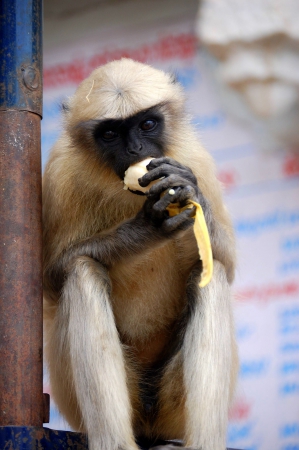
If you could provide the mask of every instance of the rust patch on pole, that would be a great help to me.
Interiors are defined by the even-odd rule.
[[[42,277],[41,256],[42,252],[41,233],[41,174],[40,151],[40,117],[36,114],[26,111],[10,110],[12,111],[0,111],[0,212],[0,259],[1,263],[0,280],[0,385],[1,389],[0,402],[0,426],[17,425],[42,427],[43,409],[42,378]]]

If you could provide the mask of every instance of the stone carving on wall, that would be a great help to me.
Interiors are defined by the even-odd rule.
[[[254,127],[261,146],[268,149],[277,149],[288,146],[299,151],[299,0],[201,0],[200,5],[197,26],[197,30],[200,43],[206,49],[210,63],[210,67],[226,109],[240,119],[250,124]]]

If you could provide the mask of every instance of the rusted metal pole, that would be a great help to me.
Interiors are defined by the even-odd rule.
[[[42,112],[42,23],[42,0],[1,0],[0,5],[0,242],[0,427],[11,426],[42,427],[43,421],[42,366],[42,265],[41,218],[41,174],[40,151],[40,123]]]

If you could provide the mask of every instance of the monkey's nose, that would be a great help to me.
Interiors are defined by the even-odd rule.
[[[127,152],[131,154],[136,155],[142,150],[142,144],[138,144],[140,145],[132,146],[127,147]]]

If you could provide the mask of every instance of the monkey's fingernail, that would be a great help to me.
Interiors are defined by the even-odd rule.
[[[171,189],[168,191],[169,195],[174,195],[175,194],[175,190],[173,189]]]

